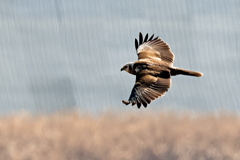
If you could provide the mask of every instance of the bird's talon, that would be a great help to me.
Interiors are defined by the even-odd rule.
[[[122,100],[122,104],[123,102],[126,106],[127,105],[131,103],[124,100]]]

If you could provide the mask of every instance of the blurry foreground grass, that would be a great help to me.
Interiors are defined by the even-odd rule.
[[[181,114],[180,116],[175,113],[169,112],[154,113],[141,114],[141,116],[136,114],[124,113],[119,114],[109,113],[96,117],[88,115],[82,115],[74,111],[73,113],[36,116],[33,117],[27,114],[23,114],[12,116],[0,117],[0,159],[3,160],[95,160],[233,160],[240,160],[240,117],[231,114],[207,115],[199,115],[191,116],[191,114]]]

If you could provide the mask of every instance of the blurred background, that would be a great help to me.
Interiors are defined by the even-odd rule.
[[[240,160],[240,119],[239,115],[240,93],[240,63],[239,46],[240,32],[240,0],[234,0],[138,0],[5,0],[0,0],[0,151],[0,159],[13,160],[38,160],[42,159],[59,160],[87,159],[92,160],[121,160],[125,159],[140,160],[163,160],[167,159],[176,160]],[[175,55],[174,66],[201,72],[205,75],[200,78],[184,76],[172,77],[172,86],[166,95],[154,101],[146,108],[140,108],[122,105],[122,100],[128,100],[135,81],[135,77],[125,72],[120,72],[120,68],[128,62],[137,61],[134,40],[140,33],[158,36],[170,45]]]
[[[86,113],[99,113],[108,110],[119,111],[138,110],[137,107],[126,106],[120,101],[127,100],[135,82],[135,77],[125,72],[120,72],[120,68],[126,63],[137,59],[134,43],[134,39],[138,37],[139,32],[153,34],[158,36],[170,45],[175,55],[175,66],[203,72],[204,76],[200,78],[178,76],[172,78],[172,86],[165,96],[153,102],[147,109],[143,108],[139,111],[168,109],[176,111],[211,112],[222,109],[238,113],[240,101],[239,96],[240,65],[239,61],[240,15],[240,0],[203,0],[199,1],[185,0],[150,0],[146,1],[142,0],[123,0],[119,1],[103,0],[70,0],[20,0],[0,0],[0,114],[3,115],[24,110],[33,113],[43,112],[50,113],[65,109],[76,109]]]

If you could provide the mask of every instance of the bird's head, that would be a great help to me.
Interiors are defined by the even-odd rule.
[[[121,71],[125,71],[131,74],[134,74],[134,69],[133,68],[134,62],[130,62],[126,64],[121,68]]]

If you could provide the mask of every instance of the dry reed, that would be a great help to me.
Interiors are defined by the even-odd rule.
[[[58,113],[51,115],[31,116],[28,114],[21,114],[13,116],[5,116],[0,118],[0,159],[3,160],[101,160],[229,160],[240,160],[240,117],[231,114],[207,115],[199,115],[189,116],[192,114],[181,114],[180,116],[172,112],[149,113],[140,115],[134,114],[118,113],[120,114],[108,113],[98,116],[82,115],[76,112],[69,114]]]

